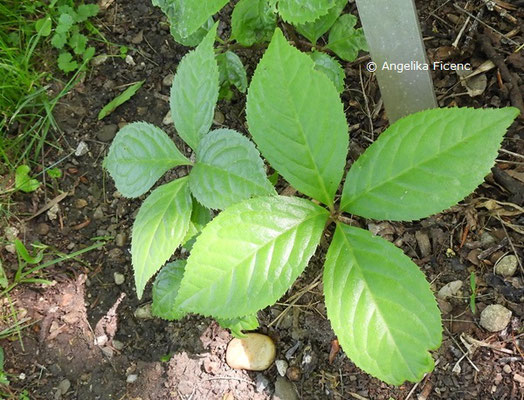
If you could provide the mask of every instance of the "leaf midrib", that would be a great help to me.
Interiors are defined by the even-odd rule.
[[[412,375],[416,377],[418,374],[414,372],[409,364],[406,360],[403,353],[399,351],[400,347],[398,346],[394,336],[391,332],[390,328],[383,315],[381,309],[377,306],[377,302],[374,295],[373,291],[370,289],[366,279],[365,278],[359,263],[357,261],[353,247],[349,241],[342,227],[338,223],[336,228],[339,228],[342,234],[344,242],[346,243],[346,246],[352,257],[355,260],[355,265],[359,272],[362,281],[368,293],[372,299],[375,306],[375,310],[380,317],[382,321],[384,326],[386,327],[388,336],[390,337],[396,349],[397,353],[402,355],[402,359]]]
[[[229,270],[218,269],[220,270],[219,276],[216,277],[215,282],[212,287],[214,288],[221,283],[219,280],[223,280],[224,275],[228,274],[228,272],[232,275],[237,268],[241,265],[244,265],[247,260],[251,258],[267,246],[272,245],[282,236],[293,230],[298,229],[298,227],[315,218],[322,216],[322,213],[327,214],[326,209],[322,209],[312,215],[301,220],[280,233],[269,241],[264,243],[253,251],[249,253],[244,257],[236,262],[234,266]],[[215,290],[208,287],[201,288],[198,288],[198,291],[181,303],[179,308],[184,309],[184,304],[197,297],[200,298],[201,292],[213,291]],[[221,316],[217,316],[221,318],[237,318],[229,316],[227,317]],[[219,268],[213,267],[206,263],[206,265],[215,269]],[[195,287],[199,287],[193,284],[191,284]]]
[[[325,196],[326,206],[327,204],[329,208],[333,206],[333,199],[330,200],[330,196],[325,185],[323,178],[314,159],[309,142],[304,130],[296,108],[295,109],[295,104],[292,98],[290,88],[288,84],[291,80],[287,79],[284,86],[286,92],[286,96],[291,106],[292,111],[294,115],[294,118],[297,124],[299,133],[304,141],[307,152],[308,157],[313,165],[314,171],[317,175],[317,180],[319,183],[324,196]],[[279,51],[276,52],[280,62],[277,67],[280,69],[280,76],[285,76],[285,71],[283,67],[282,69],[283,62],[280,51],[280,46],[279,47]],[[314,69],[314,64],[312,60],[309,60],[313,63],[312,74],[321,73]],[[298,74],[298,70],[296,70],[294,75]],[[313,79],[313,83],[315,82]]]
[[[341,209],[346,210],[348,206],[365,196],[369,193],[376,190],[376,189],[386,185],[395,180],[427,164],[428,164],[462,146],[468,145],[468,141],[479,137],[485,133],[479,133],[482,132],[489,131],[493,125],[495,125],[500,121],[496,121],[480,131],[476,134],[465,138],[442,152],[438,152],[433,156],[413,165],[408,168],[406,168],[395,175],[389,178],[361,191],[357,195],[353,195],[345,202],[341,203]]]

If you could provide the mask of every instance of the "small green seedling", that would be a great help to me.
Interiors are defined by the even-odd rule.
[[[118,132],[103,163],[125,197],[135,198],[146,193],[165,172],[178,166],[190,166],[190,174],[156,187],[142,203],[133,226],[131,252],[137,295],[141,298],[147,282],[160,270],[153,285],[153,314],[166,319],[179,319],[189,313],[212,316],[236,335],[259,326],[255,313],[280,299],[305,269],[324,235],[329,246],[324,263],[323,284],[327,314],[343,349],[356,365],[391,385],[420,379],[435,366],[430,351],[439,347],[442,337],[441,316],[429,284],[415,263],[391,243],[359,227],[348,225],[345,214],[378,220],[413,221],[442,211],[462,200],[481,183],[493,164],[504,134],[518,113],[515,108],[491,109],[452,108],[431,110],[408,116],[391,125],[352,165],[339,192],[346,171],[349,137],[344,108],[336,88],[310,56],[290,45],[278,28],[257,67],[248,90],[246,111],[249,131],[258,148],[240,133],[230,129],[210,130],[219,93],[219,68],[213,47],[216,33],[216,23],[195,50],[181,60],[171,88],[171,111],[177,133],[195,153],[195,162],[185,157],[163,130],[144,122],[131,123]],[[259,151],[279,175],[301,193],[300,197],[279,196],[268,179]],[[188,259],[166,263],[178,247],[195,238]],[[222,211],[212,219],[209,209]]]
[[[88,37],[82,33],[85,23],[91,18],[97,15],[99,10],[98,5],[94,4],[82,4],[74,9],[72,2],[65,0],[61,1],[55,2],[48,9],[49,14],[36,22],[36,30],[43,36],[48,36],[52,33],[53,21],[55,26],[53,35],[51,39],[52,46],[59,50],[57,62],[59,68],[63,71],[67,73],[77,70],[94,56],[95,52],[95,48],[88,45]]]
[[[476,289],[477,291],[476,282],[476,276],[474,272],[471,272],[470,277],[470,286],[471,292],[469,300],[470,308],[473,314],[477,313],[476,312]]]
[[[47,172],[48,176],[53,179],[58,179],[62,177],[62,172],[59,168],[55,167],[54,168],[48,169]]]
[[[30,170],[30,167],[26,165],[21,165],[16,168],[15,173],[15,190],[19,190],[28,193],[35,191],[41,184],[35,179],[31,178],[29,174]]]

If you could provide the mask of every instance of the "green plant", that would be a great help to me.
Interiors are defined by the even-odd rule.
[[[231,33],[229,38],[221,44],[220,49],[224,52],[217,57],[220,74],[220,87],[219,98],[232,99],[233,93],[229,87],[234,86],[243,94],[246,90],[247,80],[245,69],[240,59],[232,50],[237,46],[249,47],[269,42],[277,26],[278,18],[291,25],[304,39],[297,39],[302,46],[312,50],[311,56],[317,64],[317,68],[323,70],[341,93],[344,87],[344,72],[337,59],[325,53],[329,51],[345,61],[355,61],[360,50],[366,50],[367,46],[362,28],[355,29],[357,18],[350,14],[341,14],[348,0],[327,0],[298,2],[294,0],[240,0],[235,6],[231,15]],[[160,7],[167,17],[170,25],[172,35],[177,42],[186,46],[197,46],[214,24],[213,15],[222,9],[229,1],[225,0],[194,2],[187,0],[152,0],[153,5]],[[328,32],[327,45],[318,45],[319,39]]]
[[[476,312],[476,294],[477,290],[476,283],[476,276],[474,272],[471,272],[470,277],[470,286],[471,292],[469,300],[469,303],[471,311],[474,315]]]
[[[280,197],[267,179],[263,162],[255,146],[238,132],[228,129],[210,130],[220,88],[219,69],[213,47],[216,33],[216,23],[198,46],[181,60],[171,88],[171,110],[177,134],[196,152],[195,162],[188,160],[162,130],[145,122],[131,123],[118,132],[103,163],[125,197],[137,197],[147,192],[166,171],[177,166],[192,166],[188,175],[157,187],[143,202],[133,226],[131,251],[137,294],[140,299],[147,282],[160,270],[153,286],[153,313],[161,318],[178,319],[189,313],[212,316],[235,334],[258,327],[257,311],[279,300],[303,271],[316,250],[323,234],[331,242],[324,262],[324,290],[328,316],[344,350],[361,369],[391,384],[420,380],[434,365],[430,352],[441,343],[441,320],[435,299],[422,272],[399,248],[367,231],[347,224],[343,212],[366,218],[405,221],[416,220],[448,208],[473,191],[488,174],[505,131],[519,112],[515,109],[434,109],[408,116],[389,127],[348,170],[340,197],[336,195],[345,171],[349,137],[343,106],[334,84],[317,66],[311,57],[289,44],[278,28],[253,77],[247,94],[247,120],[252,138],[269,164],[305,197]],[[190,258],[163,265],[180,245],[191,249]],[[209,209],[222,210],[212,221]]]
[[[53,21],[55,25],[54,33],[51,39],[52,46],[59,50],[57,62],[58,67],[63,71],[67,73],[77,70],[86,64],[95,54],[95,48],[88,45],[88,37],[81,32],[85,24],[91,17],[97,16],[99,9],[97,4],[82,4],[74,9],[72,1],[64,0],[52,0],[49,6],[47,15],[36,22],[37,27],[43,36],[48,36],[52,33]]]

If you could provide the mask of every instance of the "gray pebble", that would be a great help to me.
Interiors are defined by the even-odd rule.
[[[114,280],[116,285],[120,285],[124,283],[125,279],[125,276],[123,274],[116,272],[114,274]]]
[[[152,312],[151,309],[151,304],[147,304],[145,305],[137,308],[134,313],[135,318],[140,319],[149,319],[153,318]]]
[[[170,87],[171,86],[173,82],[174,76],[171,72],[170,74],[166,75],[163,80],[162,83],[162,85],[166,87]]]
[[[273,400],[298,400],[299,398],[294,386],[290,381],[285,378],[278,376],[275,385],[275,391],[274,395]]]
[[[503,330],[507,326],[510,321],[512,313],[509,309],[501,305],[496,304],[487,306],[482,312],[480,318],[480,325],[487,330],[491,332],[497,332]]]
[[[510,277],[514,275],[517,269],[518,261],[515,255],[507,255],[498,261],[495,267],[495,273],[504,277]]]
[[[127,237],[125,233],[118,233],[115,238],[116,245],[120,247],[121,247],[125,246],[127,241]]]
[[[67,393],[71,386],[71,384],[69,380],[68,379],[64,379],[59,383],[58,388],[60,391],[62,395]]]
[[[112,140],[115,136],[118,130],[118,126],[115,124],[109,124],[105,125],[98,131],[96,136],[98,140],[105,142],[108,142]]]
[[[104,218],[104,214],[102,209],[100,206],[96,208],[93,214],[93,218],[96,220],[99,220]]]

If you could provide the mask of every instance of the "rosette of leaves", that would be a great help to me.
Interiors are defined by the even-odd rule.
[[[265,177],[263,163],[254,145],[240,134],[230,130],[209,131],[219,91],[218,67],[213,48],[216,25],[194,51],[185,56],[178,67],[171,93],[172,114],[178,135],[196,152],[196,162],[189,162],[161,130],[145,123],[130,124],[119,132],[104,163],[122,194],[132,198],[145,193],[166,170],[181,165],[191,165],[190,174],[156,188],[142,204],[133,226],[132,255],[138,297],[142,296],[147,281],[160,270],[153,288],[153,312],[162,318],[175,319],[190,313],[213,317],[238,335],[257,326],[256,313],[281,298],[308,264],[324,234],[330,244],[325,258],[323,282],[327,313],[344,351],[360,368],[390,384],[417,381],[435,366],[430,351],[440,346],[442,326],[437,304],[423,273],[399,248],[363,229],[344,223],[343,212],[366,218],[402,221],[419,219],[452,206],[476,188],[490,171],[505,131],[519,112],[513,108],[479,110],[454,108],[429,110],[408,116],[391,125],[350,167],[339,200],[336,194],[344,178],[349,138],[343,105],[335,86],[310,56],[291,46],[278,28],[252,78],[247,97],[247,117],[250,133],[260,152],[281,177],[301,193],[301,197],[278,196]],[[198,232],[187,260],[163,265],[186,239],[191,228]],[[209,222],[197,216],[205,208],[223,210]]]

